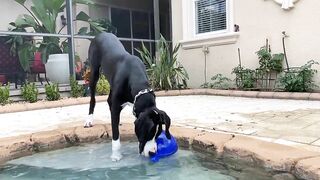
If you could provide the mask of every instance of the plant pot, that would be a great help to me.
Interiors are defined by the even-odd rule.
[[[69,82],[70,73],[69,72],[69,58],[68,54],[53,54],[48,56],[50,57],[45,65],[45,66],[47,77],[50,81],[61,84],[68,84]]]

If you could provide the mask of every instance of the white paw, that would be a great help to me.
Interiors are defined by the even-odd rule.
[[[92,114],[88,116],[85,122],[84,127],[87,128],[94,126],[93,125],[93,114]]]
[[[155,139],[151,139],[153,140],[148,141],[145,145],[144,149],[142,153],[145,157],[149,157],[149,152],[151,152],[156,153],[157,149],[157,145]]]
[[[112,153],[111,157],[110,157],[113,162],[116,162],[121,160],[122,158],[122,156],[120,152],[112,152]]]
[[[112,140],[112,152],[111,159],[113,162],[121,160],[122,157],[120,149],[121,149],[121,147],[120,138],[117,140]]]

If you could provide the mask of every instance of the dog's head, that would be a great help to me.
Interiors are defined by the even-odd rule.
[[[165,127],[165,133],[168,139],[172,138],[171,137],[169,130],[171,122],[171,121],[168,115],[163,111],[159,110],[156,108],[151,108],[139,114],[139,116],[135,122],[135,132],[139,142],[139,154],[143,153],[143,155],[148,156],[154,154],[157,150],[157,146],[155,140],[161,133],[162,131],[162,126],[164,123]]]

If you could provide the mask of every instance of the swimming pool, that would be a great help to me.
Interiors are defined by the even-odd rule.
[[[122,142],[123,159],[118,162],[111,162],[110,158],[111,152],[111,143],[89,144],[48,152],[40,153],[10,161],[0,168],[0,179],[11,180],[27,180],[50,179],[55,180],[68,179],[72,180],[79,179],[110,179],[114,180],[121,179],[171,179],[178,180],[193,179],[202,180],[206,179],[221,180],[246,179],[271,179],[273,174],[266,171],[260,168],[253,168],[237,161],[233,161],[229,159],[216,158],[212,155],[205,153],[201,153],[191,150],[181,149],[174,155],[170,157],[162,159],[156,163],[152,163],[148,159],[138,155],[137,142]]]

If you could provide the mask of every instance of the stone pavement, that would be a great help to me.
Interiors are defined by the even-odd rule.
[[[311,149],[320,151],[320,101],[265,99],[233,97],[197,95],[191,96],[180,96],[158,97],[157,100],[158,108],[166,111],[175,125],[188,126],[247,135],[268,141]],[[10,113],[6,113],[0,114],[0,138],[25,134],[46,130],[52,130],[61,127],[82,125],[86,117],[88,110],[88,104],[77,105],[47,109]],[[95,113],[95,118],[97,123],[110,123],[110,115],[106,101],[97,103]],[[126,122],[133,123],[134,119],[131,107],[125,107],[121,115],[122,122]]]

